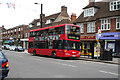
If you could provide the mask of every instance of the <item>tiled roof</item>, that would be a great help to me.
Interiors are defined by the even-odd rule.
[[[54,14],[44,17],[47,19],[53,19],[51,18],[55,19],[60,15],[60,11],[59,13]]]
[[[120,16],[119,12],[120,14],[120,10],[112,11],[110,11],[109,7],[110,9],[109,4],[109,2],[96,2],[95,1],[94,6],[93,5],[94,4],[90,4],[84,8],[84,9],[88,8],[93,7],[95,6],[97,9],[98,7],[98,11],[93,15],[95,16],[88,17],[84,17],[84,12],[82,12],[82,14],[78,17],[74,23],[80,23],[85,22],[94,21],[98,19],[111,17]]]

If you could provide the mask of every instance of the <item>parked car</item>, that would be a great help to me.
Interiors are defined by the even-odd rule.
[[[4,45],[2,45],[2,49],[4,49]]]
[[[17,46],[15,49],[15,51],[24,51],[25,49],[20,46]]]
[[[0,51],[0,76],[1,80],[2,80],[6,77],[7,77],[9,70],[9,64],[8,60],[5,55],[2,51],[1,49]]]
[[[10,45],[4,45],[4,49],[9,50],[10,49]]]
[[[18,48],[16,46],[12,45],[10,48],[11,51],[15,51],[15,48]]]

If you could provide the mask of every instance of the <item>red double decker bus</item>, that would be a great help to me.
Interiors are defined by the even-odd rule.
[[[76,25],[70,24],[62,24],[64,25],[59,25],[43,28],[32,30],[30,31],[29,44],[28,48],[28,52],[34,55],[38,55],[36,54],[42,55],[46,55],[54,57],[80,57],[81,52],[80,51],[80,27]]]

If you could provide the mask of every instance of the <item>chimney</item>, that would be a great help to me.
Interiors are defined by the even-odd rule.
[[[67,12],[67,7],[66,6],[62,6],[61,8],[61,12]]]
[[[75,13],[72,13],[71,17],[71,21],[74,22],[75,21],[77,16],[76,15]]]
[[[96,1],[94,0],[89,0],[89,4],[94,3]]]
[[[4,28],[4,25],[2,25],[2,28]]]

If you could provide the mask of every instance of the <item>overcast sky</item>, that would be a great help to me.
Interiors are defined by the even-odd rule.
[[[76,13],[77,17],[80,15],[83,10],[82,8],[83,8],[87,5],[89,4],[89,0],[0,0],[0,26],[4,25],[6,29],[7,29],[20,25],[24,24],[28,25],[30,23],[35,19],[38,19],[41,11],[41,7],[42,6],[33,4],[36,3],[36,2],[41,4],[42,2],[43,6],[43,12],[46,16],[57,13],[61,11],[61,6],[65,5],[68,9],[68,14],[71,15],[72,13]],[[9,8],[8,7],[7,3],[14,3],[15,5],[15,10],[13,7]],[[97,0],[95,1],[99,1],[101,0]]]

